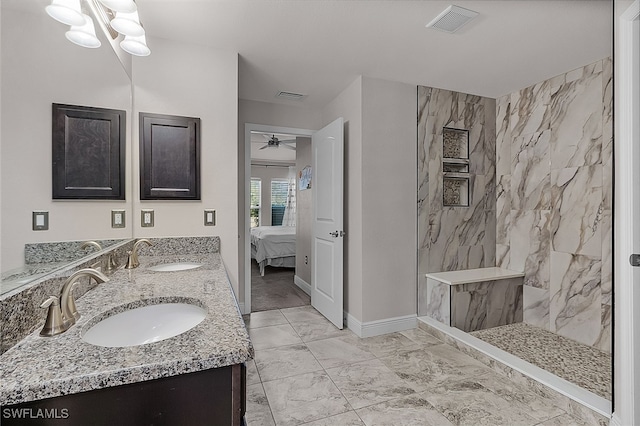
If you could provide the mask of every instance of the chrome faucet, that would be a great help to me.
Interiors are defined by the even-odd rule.
[[[84,249],[91,246],[95,247],[98,251],[101,251],[102,249],[101,245],[95,241],[86,241],[81,245],[81,249]]]
[[[74,286],[79,278],[83,276],[88,276],[95,279],[100,284],[109,281],[109,279],[101,273],[94,269],[86,268],[77,271],[69,277],[62,287],[60,302],[63,321],[71,321],[71,326],[80,318],[80,314],[77,311],[72,292]]]
[[[139,267],[138,253],[137,255],[138,248],[141,243],[145,243],[150,246],[153,244],[147,239],[138,239],[134,244],[132,250],[127,252],[129,256],[126,264],[125,269],[131,269]]]
[[[53,336],[65,332],[81,317],[77,310],[72,292],[73,288],[79,279],[84,276],[88,276],[94,279],[99,283],[103,283],[109,281],[107,277],[94,269],[86,268],[77,271],[67,278],[62,287],[60,297],[51,296],[40,306],[43,308],[49,308],[45,325],[40,333],[43,336]]]

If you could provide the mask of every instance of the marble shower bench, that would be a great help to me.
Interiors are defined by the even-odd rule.
[[[475,331],[513,323],[522,322],[523,318],[522,300],[523,296],[523,273],[497,267],[483,268],[426,274],[427,280],[426,286],[427,292],[427,310],[426,315],[440,322],[467,332]]]

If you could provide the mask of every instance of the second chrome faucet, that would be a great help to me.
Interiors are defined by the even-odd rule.
[[[150,246],[152,246],[152,242],[147,239],[138,239],[134,244],[132,250],[128,254],[128,259],[126,264],[125,269],[131,269],[139,267],[138,253],[137,255],[138,249],[141,243],[145,243]]]

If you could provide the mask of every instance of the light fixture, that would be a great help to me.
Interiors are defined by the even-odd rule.
[[[67,25],[79,26],[84,24],[84,18],[81,11],[80,0],[53,0],[51,4],[45,7],[47,14],[56,20]]]
[[[134,0],[85,0],[86,6],[90,8],[101,24],[102,28],[114,41],[120,37],[124,36],[120,43],[121,49],[132,55],[139,56],[148,56],[151,52],[146,43],[145,31],[140,22],[137,6]],[[51,0],[51,4],[45,7],[46,12],[53,18],[72,27],[65,34],[66,38],[77,45],[90,48],[97,48],[102,45],[96,35],[94,23],[91,17],[82,12],[81,0]],[[115,16],[110,22],[109,18],[114,16],[115,11]]]
[[[121,12],[117,12],[115,17],[110,23],[111,27],[119,33],[128,36],[132,36],[137,37],[141,36],[145,34],[145,32],[139,21],[139,16],[137,10],[131,13]]]
[[[92,48],[97,48],[101,46],[101,42],[97,37],[95,33],[95,29],[93,21],[87,14],[83,14],[85,21],[84,25],[76,26],[71,26],[70,30],[65,33],[67,39],[72,42],[83,47]]]
[[[125,36],[124,40],[120,41],[120,47],[126,52],[132,55],[137,56],[148,56],[151,52],[146,43],[146,38],[144,34],[138,37],[130,36]]]
[[[137,6],[133,0],[99,0],[104,6],[114,11],[118,12],[131,13],[137,10]]]

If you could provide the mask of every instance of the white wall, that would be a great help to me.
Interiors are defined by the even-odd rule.
[[[345,241],[345,309],[349,316],[364,326],[399,317],[415,316],[417,291],[416,277],[417,271],[416,239],[417,207],[416,113],[417,97],[415,86],[366,77],[359,77],[323,110],[323,123],[327,124],[341,115],[345,120],[345,230],[347,234]]]
[[[296,276],[301,279],[307,284],[311,284],[311,263],[312,259],[311,255],[312,243],[312,202],[313,186],[312,188],[301,191],[296,181],[296,211],[297,215],[296,228]],[[312,161],[311,138],[296,137],[296,173],[302,171],[306,166],[310,166]]]
[[[271,201],[271,180],[287,180],[289,172],[289,168],[286,166],[276,165],[278,166],[264,165],[251,165],[251,178],[261,178],[261,203],[260,222],[261,226],[272,226]]]
[[[98,49],[86,49],[70,43],[64,36],[65,26],[58,23],[44,13],[33,14],[4,9],[2,13],[2,87],[2,144],[1,148],[2,174],[1,178],[2,214],[2,271],[24,265],[24,243],[131,237],[131,225],[123,229],[111,229],[110,209],[126,209],[127,223],[131,223],[130,201],[52,200],[52,103],[59,103],[127,110],[127,136],[130,135],[131,116],[130,81],[109,45]],[[49,210],[49,231],[33,231],[31,215],[34,210]],[[131,150],[128,142],[126,156],[126,199],[131,201]]]
[[[363,77],[362,100],[362,275],[363,322],[367,322],[416,314],[417,304],[417,157],[417,110],[417,88],[413,85]]]
[[[362,77],[359,77],[322,110],[322,119],[323,127],[339,117],[344,117],[344,143],[345,147],[344,160],[344,224],[347,235],[344,241],[344,308],[347,313],[358,321],[363,321],[363,227],[362,218],[363,214],[362,173],[362,149],[363,126],[362,115],[363,111],[362,98]]]
[[[221,239],[221,254],[234,290],[238,293],[238,168],[237,122],[238,100],[238,60],[236,52],[218,50],[197,45],[180,43],[161,39],[149,38],[148,43],[153,52],[149,57],[134,57],[133,68],[135,125],[133,130],[134,222],[134,237],[187,236],[205,236],[218,235]],[[140,112],[196,117],[201,118],[201,201],[139,201],[139,160],[137,116]],[[140,228],[140,209],[155,209],[155,226],[151,228]],[[216,209],[216,226],[206,228],[203,223],[204,209]]]

